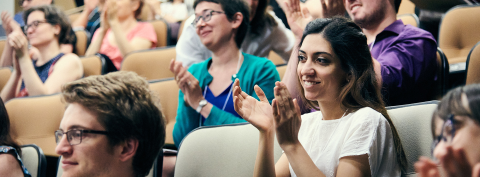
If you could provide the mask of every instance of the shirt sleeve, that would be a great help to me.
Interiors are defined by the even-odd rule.
[[[272,42],[272,48],[274,52],[278,54],[286,61],[288,61],[290,57],[292,51],[294,47],[295,39],[295,37],[292,31],[286,28],[282,21],[272,13],[270,13],[275,20],[277,24],[272,30],[272,36],[275,36],[273,41]]]
[[[182,34],[179,39],[176,46],[176,60],[182,62],[184,67],[190,67],[192,64],[201,62],[211,57],[211,52],[201,43],[200,39],[196,33],[195,29],[191,24],[196,16],[192,15],[186,20],[185,25],[183,29]]]
[[[381,72],[383,84],[386,87],[394,93],[401,88],[411,88],[420,81],[425,81],[422,79],[429,78],[434,73],[436,72],[436,45],[433,41],[424,39],[407,39],[399,42],[383,51],[377,58],[381,66]]]
[[[152,47],[158,46],[157,45],[157,36],[154,28],[150,23],[144,22],[140,22],[142,26],[136,32],[134,36],[134,38],[142,38],[152,42]]]

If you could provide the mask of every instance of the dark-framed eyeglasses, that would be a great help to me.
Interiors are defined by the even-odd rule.
[[[42,21],[36,20],[29,24],[26,24],[23,28],[23,29],[26,34],[28,30],[31,26],[32,27],[35,29],[40,25],[38,24],[45,23],[50,23],[47,21]]]
[[[432,153],[435,148],[441,141],[445,141],[447,143],[451,143],[455,135],[455,130],[454,121],[454,115],[452,114],[450,114],[448,119],[444,122],[440,136],[436,137],[433,142],[432,145]]]
[[[192,21],[192,25],[194,25],[195,26],[199,21],[201,19],[205,22],[207,22],[211,20],[213,14],[215,13],[220,14],[224,14],[224,12],[211,10],[206,10],[206,12],[205,10],[201,16],[196,16],[193,22]]]
[[[59,130],[55,131],[55,137],[57,145],[59,144],[64,134],[68,135],[67,136],[67,141],[68,141],[70,145],[77,145],[81,143],[82,141],[83,135],[84,133],[99,134],[108,135],[108,132],[106,131],[87,130],[81,130],[73,129],[71,130],[66,131],[68,132],[63,132],[63,130]]]
[[[33,0],[20,0],[19,3],[20,6],[23,6],[23,4],[25,1],[30,2]]]

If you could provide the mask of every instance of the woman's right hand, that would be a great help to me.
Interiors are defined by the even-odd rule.
[[[100,28],[106,32],[110,27],[110,26],[107,16],[108,6],[104,6],[104,8],[102,12],[101,11],[101,15]]]
[[[272,106],[276,131],[277,139],[280,146],[285,152],[292,147],[299,145],[298,134],[300,129],[301,123],[301,114],[300,109],[296,100],[291,97],[289,92],[285,84],[277,81],[275,86],[274,91],[275,98],[272,103]]]
[[[8,41],[10,45],[11,45],[15,52],[15,56],[16,60],[24,58],[25,56],[29,54],[28,47],[28,41],[26,37],[23,33],[22,31],[16,30],[15,29],[8,37]]]
[[[256,127],[259,131],[263,132],[274,131],[273,117],[272,108],[262,89],[257,85],[253,86],[255,91],[260,100],[260,102],[251,96],[242,91],[239,85],[239,79],[236,79],[233,85],[234,89],[233,94],[234,107],[236,111],[241,117],[249,122]]]
[[[300,5],[300,0],[286,0],[284,3],[284,10],[288,23],[291,28],[291,31],[294,33],[295,37],[299,38],[302,37],[304,29],[309,22],[313,20],[313,18],[310,14],[308,10],[306,9],[301,10]]]

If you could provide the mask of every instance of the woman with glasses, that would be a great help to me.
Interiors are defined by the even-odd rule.
[[[419,177],[437,177],[441,176],[460,177],[480,176],[480,151],[479,147],[480,143],[480,83],[457,88],[446,94],[438,105],[432,117],[432,132],[434,136],[434,141],[432,147],[433,156],[439,161],[436,162],[425,157],[421,157],[419,161],[414,165]],[[438,164],[442,167],[443,173],[437,168]]]
[[[198,127],[203,126],[227,124],[245,122],[234,110],[232,92],[233,86],[233,82],[237,77],[242,81],[238,84],[245,88],[251,88],[244,91],[258,99],[258,96],[254,94],[253,86],[257,85],[267,91],[264,96],[270,101],[273,99],[273,89],[275,81],[280,81],[279,75],[274,64],[270,60],[243,53],[239,49],[249,28],[248,19],[249,19],[248,6],[243,0],[198,0],[194,3],[195,13],[195,19],[193,24],[199,37],[202,42],[212,53],[211,57],[200,63],[192,65],[187,69],[182,66],[182,62],[171,60],[170,69],[175,75],[176,80],[180,90],[176,121],[173,133],[174,143],[178,148],[183,139],[189,132]]]
[[[83,67],[77,55],[73,54],[65,54],[60,51],[60,44],[64,41],[72,37],[70,34],[71,28],[68,18],[65,14],[58,9],[49,5],[33,7],[24,12],[24,19],[27,23],[24,27],[24,32],[17,30],[13,31],[8,37],[8,42],[13,48],[15,53],[14,58],[14,68],[11,76],[1,92],[1,97],[5,102],[13,98],[18,97],[41,95],[51,94],[60,92],[60,87],[65,83],[81,78],[83,75]],[[28,50],[30,45],[38,50],[36,53]]]
[[[100,19],[100,28],[97,29],[92,38],[92,41],[86,52],[85,56],[93,55],[97,53],[103,54],[109,58],[108,66],[110,71],[120,70],[123,59],[128,53],[135,51],[148,49],[156,47],[157,43],[157,38],[155,30],[151,24],[146,22],[137,22],[137,18],[139,18],[144,4],[144,0],[108,0],[105,4]],[[113,63],[114,66],[109,66]]]
[[[10,123],[8,115],[6,109],[2,100],[0,98],[0,176],[17,177],[29,177],[31,176],[27,170],[24,166],[22,161],[20,157],[21,149],[19,145],[14,141],[10,135]]]

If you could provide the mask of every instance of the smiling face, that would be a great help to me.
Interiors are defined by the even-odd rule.
[[[328,101],[326,102],[338,100],[342,85],[346,83],[346,73],[341,67],[341,62],[334,52],[329,42],[324,38],[322,34],[311,34],[306,36],[299,51],[299,60],[297,68],[297,74],[304,91],[306,99],[319,102]]]
[[[202,19],[199,20],[196,25],[196,33],[200,38],[202,42],[207,48],[211,50],[219,46],[223,45],[230,40],[234,40],[234,36],[233,31],[236,26],[237,29],[240,24],[234,25],[234,23],[228,20],[220,4],[209,2],[201,2],[196,6],[195,11],[195,17],[204,16],[202,17],[210,16],[210,13],[212,10],[217,12],[213,12],[207,23]]]
[[[345,8],[351,18],[355,23],[363,28],[365,28],[376,23],[379,23],[385,16],[386,10],[389,6],[389,0],[344,0]]]
[[[59,25],[50,25],[52,24],[46,22],[45,16],[44,12],[39,11],[35,11],[31,13],[30,13],[27,20],[26,26],[30,26],[26,31],[27,37],[31,45],[34,46],[43,45],[41,44],[49,43],[54,40],[56,41],[59,39],[55,36],[59,34],[61,29]],[[39,22],[37,27],[36,26],[32,24]]]
[[[115,164],[116,160],[111,147],[108,142],[107,135],[84,133],[80,144],[71,146],[67,140],[66,135],[63,135],[55,150],[57,154],[62,156],[61,166],[63,169],[63,176],[97,176],[109,174],[113,170],[112,168]],[[98,121],[96,116],[80,104],[75,103],[71,103],[67,108],[60,124],[60,129],[64,132],[74,129],[105,131],[105,129]]]

